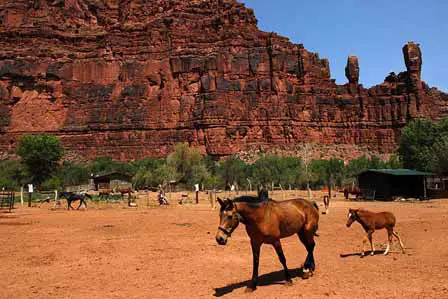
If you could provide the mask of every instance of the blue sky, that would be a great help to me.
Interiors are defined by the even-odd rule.
[[[355,55],[359,57],[360,67],[360,83],[367,87],[381,83],[391,71],[399,72],[406,69],[401,48],[408,41],[413,41],[420,44],[423,55],[423,66],[422,77],[430,86],[434,86],[446,92],[448,91],[448,0],[324,0],[315,1],[309,0],[239,0],[255,11],[259,28],[264,31],[272,31],[289,38],[293,43],[303,43],[306,49],[319,53],[321,58],[328,58],[330,62],[332,77],[336,79],[338,84],[344,84],[346,80],[344,71],[348,55]]]

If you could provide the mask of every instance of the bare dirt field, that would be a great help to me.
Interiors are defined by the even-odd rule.
[[[268,244],[262,247],[260,263],[260,286],[253,294],[244,293],[252,270],[252,259],[249,240],[242,225],[237,229],[226,247],[217,246],[215,239],[219,212],[211,210],[204,193],[199,205],[179,205],[173,200],[181,195],[171,195],[172,206],[158,207],[144,195],[138,198],[138,208],[128,208],[123,204],[89,204],[89,209],[77,211],[51,210],[51,204],[30,208],[19,207],[10,214],[0,212],[0,298],[209,298],[213,297],[240,298],[448,298],[448,200],[442,200],[412,203],[408,202],[347,202],[340,199],[333,201],[329,215],[321,215],[315,255],[317,268],[314,277],[304,281],[298,276],[307,252],[295,236],[282,240],[286,258],[294,277],[292,286],[284,285],[282,269],[274,250]],[[349,229],[345,227],[347,207],[362,207],[375,211],[387,210],[396,214],[398,230],[408,251],[403,255],[395,242],[389,257],[379,254],[361,259],[359,254],[364,234],[360,225],[356,223]],[[382,249],[386,239],[386,231],[379,231],[372,235],[377,249]],[[293,192],[286,195],[274,193],[273,198],[282,199],[298,195]]]

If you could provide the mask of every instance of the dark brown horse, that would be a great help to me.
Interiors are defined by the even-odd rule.
[[[59,198],[64,198],[67,200],[68,210],[73,209],[74,209],[71,205],[72,202],[75,201],[79,200],[81,202],[80,203],[77,209],[79,209],[83,203],[86,209],[87,208],[87,204],[85,199],[86,197],[90,199],[92,199],[92,198],[89,194],[85,193],[81,193],[65,192],[61,192]]]
[[[350,194],[355,195],[356,199],[357,199],[362,196],[362,191],[359,187],[355,186],[349,186],[344,188],[344,198],[348,200],[350,195]]]
[[[119,192],[121,195],[122,200],[124,200],[124,195],[127,194],[128,194],[128,206],[131,206],[131,199],[132,193],[133,193],[135,192],[131,189],[133,188],[127,187],[129,188],[124,188],[119,190]]]
[[[370,243],[371,247],[371,255],[374,255],[375,250],[374,245],[372,241],[372,235],[376,229],[386,229],[388,233],[388,243],[384,255],[388,254],[392,240],[392,236],[395,236],[398,240],[403,253],[405,253],[405,249],[403,244],[399,236],[395,230],[394,232],[394,227],[396,222],[396,218],[392,213],[388,212],[382,212],[378,213],[372,212],[362,209],[349,209],[346,226],[350,227],[352,223],[356,221],[360,223],[364,230],[366,231],[367,235],[363,240],[363,244],[362,248],[361,257],[365,256],[364,248],[367,241],[367,239]]]
[[[253,273],[251,283],[248,287],[249,291],[256,289],[258,282],[258,271],[260,250],[262,243],[271,244],[275,249],[281,263],[283,267],[287,283],[292,283],[291,277],[288,270],[280,239],[296,234],[307,249],[308,254],[305,260],[302,278],[309,278],[315,269],[315,263],[313,253],[315,245],[314,237],[316,234],[318,227],[319,214],[317,205],[304,199],[296,199],[279,202],[272,200],[261,200],[257,197],[243,196],[232,200],[225,200],[217,199],[221,206],[220,213],[220,224],[216,236],[216,240],[219,245],[225,245],[227,240],[238,226],[240,222],[245,225],[246,231],[250,238],[253,256]]]

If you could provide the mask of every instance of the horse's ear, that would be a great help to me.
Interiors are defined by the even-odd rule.
[[[217,199],[218,203],[222,206],[224,205],[224,203],[221,198],[218,197]]]

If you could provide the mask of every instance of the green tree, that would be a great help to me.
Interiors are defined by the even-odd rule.
[[[326,184],[328,188],[329,195],[330,199],[332,195],[332,188],[334,184],[341,184],[344,174],[344,162],[341,160],[333,158],[329,160],[315,160],[311,161],[310,166],[313,176],[318,182],[322,182]]]
[[[152,181],[152,177],[151,172],[147,169],[143,167],[139,169],[138,169],[132,180],[134,188],[138,189],[136,190],[147,188],[151,186]]]
[[[389,158],[389,159],[386,164],[386,168],[393,169],[399,169],[403,167],[402,164],[402,163],[398,155],[394,154],[392,154]]]
[[[303,167],[301,158],[296,157],[288,156],[286,157],[282,157],[281,160],[280,169],[281,183],[286,186],[290,185],[292,186],[300,184],[303,178],[304,173],[302,169]]]
[[[236,183],[241,186],[245,184],[246,176],[245,169],[246,171],[246,165],[240,158],[235,155],[232,155],[222,162],[219,166],[218,173],[222,179],[223,183],[226,188],[234,183]]]
[[[39,186],[47,179],[51,177],[58,166],[58,163],[63,156],[63,150],[58,137],[50,135],[43,134],[39,135],[23,135],[18,144],[17,154],[21,157],[21,161],[30,178],[31,182]]]
[[[418,119],[410,122],[407,126],[403,128],[399,144],[399,150],[398,150],[400,158],[405,168],[430,171],[433,164],[434,166],[434,155],[433,146],[436,142],[439,136],[440,132],[439,128],[436,124],[429,120]],[[444,126],[445,122],[441,124]]]
[[[65,186],[70,185],[74,185],[87,184],[91,176],[91,172],[87,165],[72,163],[74,162],[64,161],[60,169],[57,174],[60,179],[62,185]]]
[[[109,157],[97,157],[92,161],[91,166],[91,172],[95,174],[97,174],[103,172],[111,172],[118,171],[124,173],[130,174],[132,175],[136,173],[139,167],[135,167],[133,164],[116,161]]]
[[[13,160],[6,160],[4,161],[0,161],[0,191],[3,187],[7,190],[17,190],[25,183],[26,179],[26,173],[23,166],[19,161]]]
[[[279,157],[272,155],[265,155],[260,158],[253,164],[251,165],[249,173],[253,181],[256,185],[267,185],[276,184],[280,183],[280,171],[281,167]]]
[[[368,162],[368,168],[371,169],[381,169],[388,168],[386,163],[382,161],[380,157],[376,155],[375,155],[371,157]]]
[[[166,183],[167,178],[161,174],[159,170],[165,165],[165,160],[161,159],[155,159],[150,158],[136,161],[132,164],[132,168],[136,169],[133,179],[133,184],[136,189],[139,189],[153,187]]]
[[[204,159],[198,149],[191,149],[187,143],[179,143],[174,147],[174,152],[170,154],[167,158],[167,166],[166,170],[168,175],[174,174],[174,177],[169,180],[174,179],[185,184],[190,187],[197,183],[204,183],[208,179],[209,175]]]
[[[448,136],[443,136],[434,144],[433,149],[434,155],[433,164],[431,168],[431,170],[435,172],[440,174],[444,174],[448,173]]]
[[[264,155],[252,165],[249,168],[248,172],[254,183],[260,185],[280,184],[284,186],[292,185],[296,185],[300,183],[302,178],[302,162],[300,158],[289,156],[285,157],[274,155]]]
[[[356,177],[361,173],[366,170],[368,170],[371,165],[371,164],[368,158],[364,155],[360,157],[359,158],[350,160],[346,168],[346,176],[351,178],[355,178]]]

